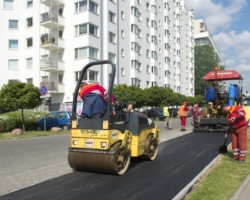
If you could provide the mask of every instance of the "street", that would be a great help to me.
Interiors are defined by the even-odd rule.
[[[175,128],[169,132],[163,128],[165,122],[158,122],[162,130],[158,156],[156,160],[151,162],[138,160],[134,159],[127,173],[123,176],[117,176],[106,174],[83,172],[72,172],[67,163],[67,151],[69,136],[67,135],[4,141],[0,141],[1,163],[1,187],[13,180],[13,187],[8,189],[14,192],[1,196],[0,199],[72,199],[138,199],[172,199],[183,188],[218,155],[218,148],[223,142],[224,135],[220,133],[181,133],[178,128],[178,120],[174,120]],[[180,136],[172,139],[163,139],[175,134]],[[18,187],[23,189],[16,191]],[[39,179],[39,183],[34,181]]]

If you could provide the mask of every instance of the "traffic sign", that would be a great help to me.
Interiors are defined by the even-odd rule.
[[[48,90],[48,88],[44,85],[40,87],[40,92],[42,96],[45,96],[47,94]]]

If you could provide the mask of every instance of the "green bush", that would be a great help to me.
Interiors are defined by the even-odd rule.
[[[21,128],[22,130],[22,122],[21,115],[21,111],[14,111],[16,112],[5,113],[0,115],[0,133],[9,132],[16,128]],[[24,113],[25,126],[25,130],[35,130],[37,120],[43,116],[44,116],[44,113],[27,110],[25,110]]]

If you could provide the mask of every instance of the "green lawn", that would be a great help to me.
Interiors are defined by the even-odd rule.
[[[64,134],[69,134],[70,132],[70,130],[63,130],[61,131],[27,131],[21,135],[16,137],[12,136],[10,132],[6,133],[0,133],[0,139],[4,139],[21,138],[26,138],[30,137],[45,136],[55,135]]]
[[[185,198],[185,200],[227,200],[231,199],[245,179],[250,173],[250,152],[247,153],[247,158],[245,162],[240,164],[236,161],[232,161],[232,151],[230,148],[227,154],[221,156],[221,158],[217,161],[216,165],[212,167],[200,181],[194,186],[192,190]],[[250,129],[248,129],[248,151],[250,148]]]

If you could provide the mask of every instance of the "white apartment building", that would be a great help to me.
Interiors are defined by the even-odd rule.
[[[196,46],[201,45],[207,45],[205,44],[211,45],[214,49],[215,53],[217,54],[219,59],[220,59],[220,64],[223,65],[224,65],[223,61],[219,52],[211,36],[205,23],[203,19],[197,19],[195,20],[194,21],[194,41]]]
[[[184,4],[184,0],[76,0],[69,1],[65,0],[1,0],[0,8],[1,26],[0,48],[1,72],[0,87],[10,81],[19,81],[31,83],[38,87],[45,86],[49,89],[46,96],[50,98],[51,110],[62,109],[65,102],[72,102],[73,92],[81,70],[88,63],[92,61],[109,59],[117,66],[115,84],[121,84],[134,85],[144,89],[152,86],[169,87],[175,92],[188,96],[194,96],[194,57],[193,16],[192,12],[187,10]],[[106,88],[108,84],[109,72],[107,68],[97,67],[89,71],[85,79],[91,82],[98,82]]]

